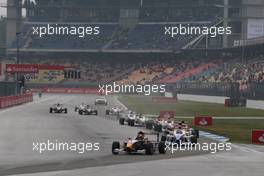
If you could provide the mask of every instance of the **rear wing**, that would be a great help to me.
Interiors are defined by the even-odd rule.
[[[145,133],[145,135],[150,136],[154,136],[154,134],[157,138],[157,140],[155,141],[159,142],[160,136],[159,138],[159,133],[153,132],[149,132],[151,133]]]

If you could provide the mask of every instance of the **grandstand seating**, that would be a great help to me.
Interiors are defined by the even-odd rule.
[[[118,26],[117,24],[106,24],[102,25],[98,24],[94,25],[94,24],[90,26],[96,26],[100,27],[101,31],[100,30],[100,35],[95,35],[87,36],[83,38],[74,35],[69,35],[65,36],[61,35],[46,35],[41,38],[38,36],[29,35],[29,36],[26,41],[22,39],[22,48],[39,49],[66,49],[64,50],[71,49],[100,49],[110,41],[112,34],[114,31]],[[32,26],[34,25],[29,23],[24,25],[24,27],[23,31],[25,31],[30,30],[32,34]],[[72,24],[73,26],[77,27],[82,26],[89,26],[89,24]],[[68,27],[72,25],[70,24],[63,24],[63,26]],[[27,41],[29,41],[27,45],[24,45],[28,42]]]
[[[209,82],[238,82],[240,85],[240,89],[243,90],[247,89],[249,87],[248,84],[253,83],[259,83],[263,84],[264,82],[264,58],[262,57],[258,57],[260,58],[255,58],[242,62],[238,59],[234,59],[224,62],[216,69],[210,70],[209,74],[205,74],[195,75],[192,77],[192,81]]]
[[[164,35],[164,29],[165,25],[163,24],[151,24],[153,23],[147,24],[143,23],[135,26],[135,28],[131,29],[127,32],[127,35],[119,39],[115,40],[111,46],[108,48],[113,49],[123,49],[127,50],[131,49],[140,50],[168,50],[179,49],[189,42],[190,42],[191,39],[195,37],[194,35],[190,36],[178,36],[174,38],[170,37],[171,36]]]
[[[196,75],[201,73],[202,72],[206,71],[210,68],[218,67],[217,66],[217,65],[213,63],[204,63],[202,64],[197,67],[191,68],[192,69],[187,69],[181,73],[178,74],[173,76],[171,75],[166,77],[161,80],[161,83],[174,83],[178,81],[183,80],[183,79],[191,77],[192,75]]]
[[[166,24],[162,23],[139,23],[134,26],[130,27],[120,27],[118,23],[90,23],[70,23],[60,24],[61,26],[69,28],[73,26],[77,27],[84,26],[98,26],[100,29],[100,35],[88,35],[82,38],[75,35],[45,35],[40,38],[38,35],[33,35],[33,26],[40,26],[45,25],[45,23],[35,22],[26,22],[23,26],[20,44],[22,49],[43,49],[50,50],[48,49],[57,50],[94,50],[98,51],[103,50],[135,50],[139,51],[146,50],[163,50],[167,51],[178,50],[180,49],[194,39],[198,35],[178,35],[172,38],[170,35],[164,35],[164,26],[178,26],[178,23],[171,23]],[[16,48],[16,42],[13,42],[11,48]],[[209,26],[213,23],[207,22],[209,23],[203,23],[203,25],[207,24]],[[197,26],[201,25],[200,23],[196,23],[193,25]]]

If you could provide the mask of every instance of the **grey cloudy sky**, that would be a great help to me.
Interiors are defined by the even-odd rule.
[[[6,9],[1,7],[0,8],[0,16],[6,16]],[[0,6],[6,4],[6,0],[0,0]]]

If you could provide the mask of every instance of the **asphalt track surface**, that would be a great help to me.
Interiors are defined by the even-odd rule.
[[[175,154],[168,153],[164,155],[156,154],[152,156],[140,155],[123,155],[113,156],[111,153],[111,146],[113,141],[123,141],[130,137],[135,137],[137,132],[142,128],[123,126],[119,125],[117,121],[111,117],[105,117],[105,111],[107,107],[103,106],[95,106],[99,111],[98,116],[81,116],[74,112],[74,106],[78,105],[82,102],[86,102],[93,105],[96,95],[74,95],[52,94],[50,95],[44,95],[41,99],[34,97],[35,101],[24,105],[2,110],[0,112],[0,175],[23,174],[33,174],[54,171],[70,170],[94,167],[107,166],[130,163],[133,163],[166,159],[206,154],[209,152],[197,151],[188,151],[173,153]],[[90,151],[80,154],[75,151],[46,151],[41,154],[37,151],[33,151],[33,143],[40,142],[47,142],[47,140],[71,143],[71,142],[80,143],[100,143],[100,151]],[[68,109],[68,114],[49,114],[49,107],[56,103],[63,103]],[[108,97],[109,107],[119,104],[114,97]],[[210,140],[201,138],[199,142],[211,142]]]
[[[111,176],[158,176],[162,175],[167,176],[263,176],[264,168],[263,169],[264,161],[264,148],[260,146],[241,146],[234,145],[232,152],[225,152],[214,154],[209,154],[186,157],[169,159],[163,160],[158,160],[139,162],[125,164],[115,165],[111,165],[103,167],[92,167],[86,168],[67,171],[47,172],[42,173],[26,174],[22,176],[100,176],[104,175]]]

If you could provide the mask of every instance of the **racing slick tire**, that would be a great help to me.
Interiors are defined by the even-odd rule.
[[[66,115],[68,113],[67,109],[65,109],[64,112]]]
[[[155,124],[154,127],[154,131],[159,132],[163,131],[162,130],[162,125],[158,124]]]
[[[194,130],[196,138],[199,138],[199,130]]]
[[[165,142],[167,139],[167,138],[164,134],[161,138],[161,142]]]
[[[129,120],[130,124],[130,126],[135,126],[135,120]]]
[[[83,115],[83,111],[81,110],[80,109],[78,113],[80,114],[78,115]]]
[[[124,125],[125,119],[124,118],[120,118],[119,120],[119,124],[122,125]]]
[[[98,115],[98,111],[96,109],[95,114],[96,115]]]
[[[154,149],[153,144],[149,143],[148,143],[146,144],[145,145],[145,154],[148,155],[153,155],[154,153]]]
[[[197,144],[197,137],[194,136],[190,138],[191,145],[192,144]]]
[[[116,150],[116,149],[120,149],[120,143],[116,141],[115,140],[112,144],[112,154],[116,155],[120,153],[117,151]]]
[[[53,113],[53,109],[51,108],[50,107],[49,113]]]
[[[158,150],[160,154],[165,154],[166,152],[166,147],[165,142],[160,142],[158,146]]]
[[[106,115],[110,115],[110,110],[106,110]]]
[[[153,129],[153,124],[150,122],[146,122],[146,129]]]

